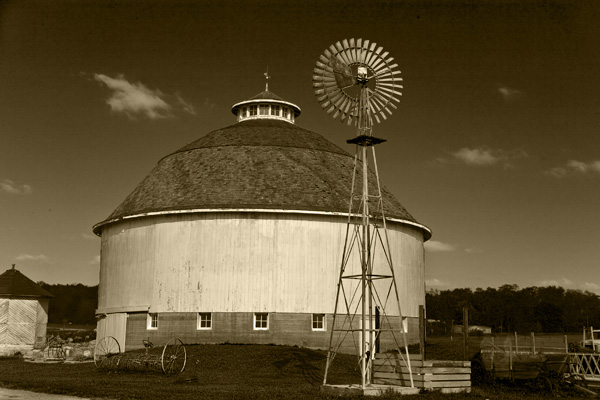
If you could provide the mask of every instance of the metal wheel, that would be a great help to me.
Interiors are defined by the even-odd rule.
[[[106,359],[112,356],[121,352],[120,346],[118,342],[114,337],[110,336],[106,336],[99,340],[98,340],[94,349],[94,362],[96,367],[100,368]]]
[[[185,347],[181,340],[177,339],[171,339],[164,347],[161,358],[161,364],[163,373],[167,374],[180,373],[185,369],[187,358]]]

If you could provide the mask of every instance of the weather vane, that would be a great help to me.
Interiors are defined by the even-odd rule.
[[[268,70],[268,66],[267,65],[267,70],[264,74],[264,75],[266,79],[266,89],[264,90],[268,91],[269,90],[268,87],[268,80],[270,77]]]

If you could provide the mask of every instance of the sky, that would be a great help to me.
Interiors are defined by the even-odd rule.
[[[269,90],[303,109],[296,125],[319,133],[352,154],[355,149],[344,142],[355,135],[354,129],[333,119],[321,109],[312,89],[312,73],[319,55],[333,43],[350,38],[365,38],[383,47],[398,64],[404,80],[401,101],[391,117],[373,127],[373,134],[388,140],[376,149],[381,180],[419,222],[431,228],[434,237],[425,245],[427,289],[484,288],[516,283],[519,287],[555,285],[600,294],[600,10],[597,1],[249,1],[0,1],[0,273],[13,265],[35,282],[98,284],[100,243],[91,227],[108,216],[164,156],[212,131],[236,123],[230,107],[263,91],[268,68]]]

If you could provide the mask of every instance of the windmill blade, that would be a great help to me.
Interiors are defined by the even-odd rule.
[[[380,55],[378,59],[374,61],[372,65],[371,66],[372,69],[377,72],[379,70],[385,67],[387,64],[385,60],[385,57],[390,53],[386,52],[385,52],[381,55]]]
[[[390,96],[394,95],[394,94],[398,96],[402,96],[402,93],[397,90],[395,90],[395,86],[393,85],[389,85],[392,87],[387,87],[388,85],[384,84],[379,84],[377,88],[378,89],[390,94]]]
[[[358,38],[357,41],[357,62],[362,63],[363,63],[363,45],[362,38]]]
[[[387,71],[383,71],[378,73],[373,76],[377,78],[378,79],[382,79],[386,78],[393,77],[396,75],[402,74],[400,70],[389,70]]]
[[[338,41],[336,44],[337,51],[337,55],[341,57],[344,62],[344,63],[348,64],[348,65],[352,63],[345,53],[345,47]]]
[[[354,38],[350,38],[352,39],[349,39],[349,44],[348,51],[350,52],[351,58],[354,61],[352,62],[356,62],[357,60],[356,47]]]
[[[376,50],[377,44],[373,42],[368,50],[368,54],[366,59],[365,60],[365,64],[367,65],[371,65],[373,57],[377,56],[376,55],[375,48]]]
[[[377,91],[381,91],[383,95],[387,97],[389,99],[391,99],[397,102],[401,102],[400,101],[398,98],[394,97],[394,94],[397,92],[394,92],[386,88],[379,87]]]

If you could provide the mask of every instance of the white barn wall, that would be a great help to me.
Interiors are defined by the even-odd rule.
[[[216,212],[155,216],[131,219],[109,224],[103,227],[99,301],[99,313],[118,310],[163,312],[249,312],[332,313],[346,227],[346,218],[338,216],[294,214]],[[421,230],[413,226],[397,223],[388,223],[391,251],[394,261],[403,315],[418,317],[418,306],[424,304],[424,272],[423,235]],[[353,267],[358,270],[358,257]]]

